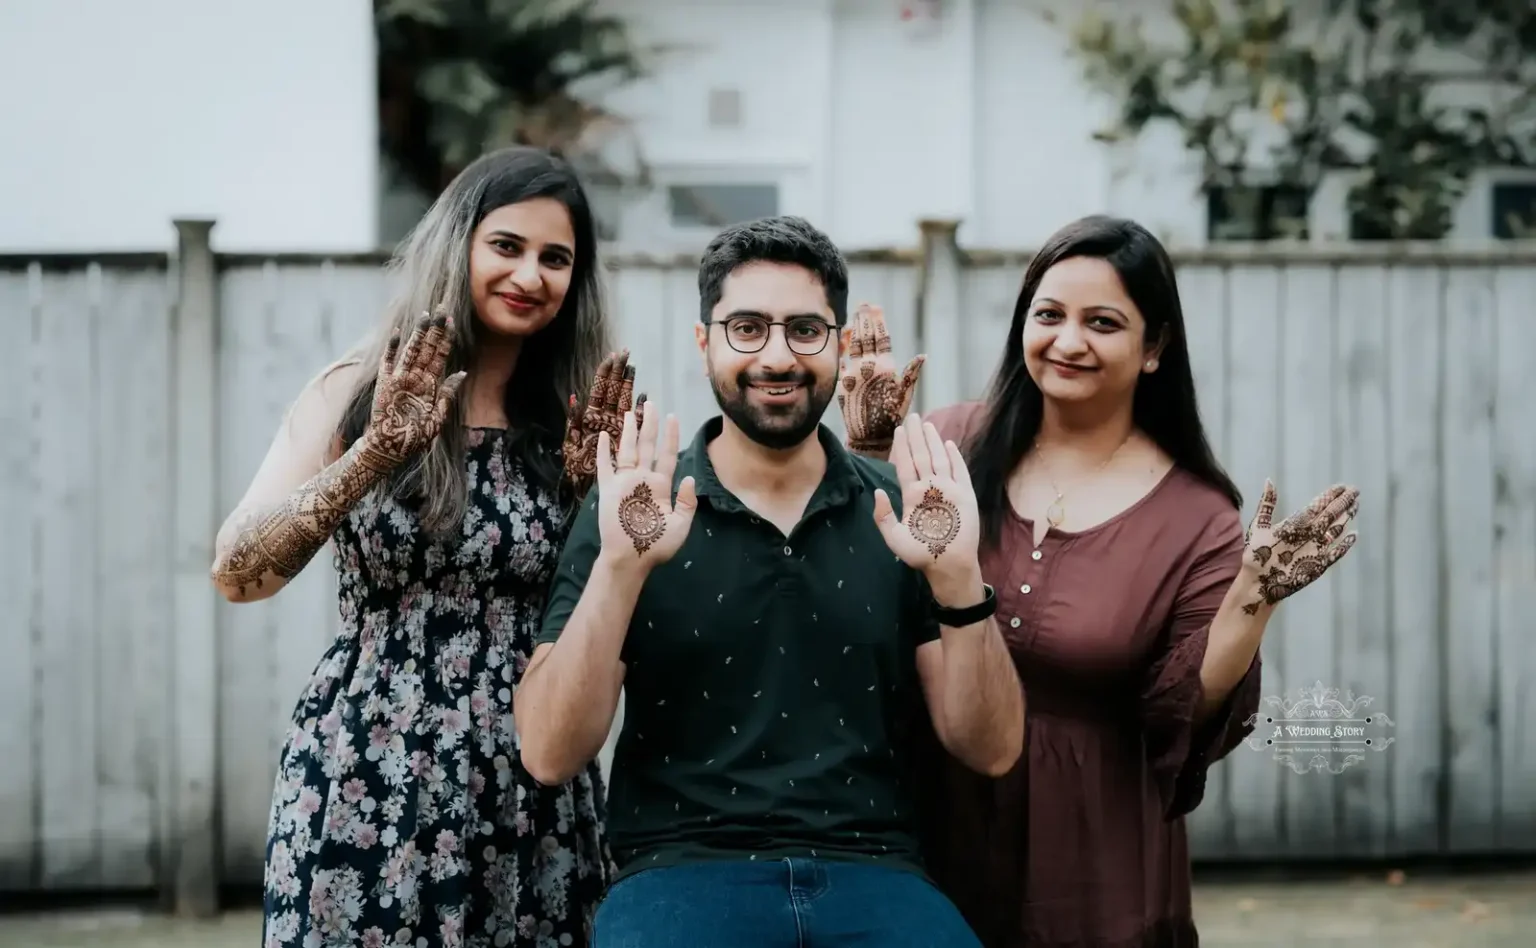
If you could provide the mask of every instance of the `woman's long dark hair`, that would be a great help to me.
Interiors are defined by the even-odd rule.
[[[562,473],[559,449],[564,430],[567,399],[573,393],[585,395],[600,361],[611,347],[602,303],[595,227],[588,199],[575,171],[563,160],[537,148],[513,147],[486,154],[465,168],[449,185],[397,251],[388,269],[399,284],[379,334],[360,361],[364,367],[376,367],[392,330],[406,338],[419,315],[445,305],[454,315],[454,338],[445,374],[469,367],[481,329],[473,304],[469,274],[470,242],[475,229],[488,214],[502,207],[537,198],[553,198],[568,210],[574,234],[572,281],[560,310],[548,326],[525,341],[504,394],[504,408],[511,425],[509,449],[524,462],[535,483],[558,492]],[[432,534],[457,529],[467,508],[463,399],[458,399],[444,428],[430,447],[395,473],[386,487],[397,499],[413,502],[422,525]],[[352,396],[339,428],[342,443],[351,445],[369,422],[376,378],[371,370]]]
[[[1074,221],[1053,234],[1028,265],[1014,310],[1001,361],[989,388],[981,423],[964,447],[982,518],[982,540],[988,547],[998,543],[1009,511],[1008,480],[1033,445],[1043,419],[1043,395],[1026,368],[1022,339],[1023,324],[1043,276],[1054,265],[1069,258],[1088,257],[1106,260],[1117,271],[1126,291],[1145,319],[1147,344],[1165,340],[1156,372],[1141,375],[1134,394],[1133,423],[1185,470],[1224,494],[1240,509],[1242,495],[1212,454],[1199,414],[1183,316],[1173,264],[1162,244],[1146,229],[1132,221],[1096,215]]]

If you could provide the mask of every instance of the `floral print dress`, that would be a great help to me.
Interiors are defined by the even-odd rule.
[[[522,769],[512,715],[512,691],[526,667],[563,537],[556,497],[530,484],[498,429],[468,431],[467,471],[471,492],[463,529],[451,544],[425,538],[410,510],[376,494],[360,504],[334,535],[342,628],[301,696],[280,761],[270,817],[265,876],[264,948],[438,948],[560,947],[585,945],[591,917],[612,873],[603,827],[603,788],[596,762],[567,786],[543,788]]]

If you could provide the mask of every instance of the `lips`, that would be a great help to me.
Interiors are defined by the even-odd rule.
[[[511,308],[519,310],[527,310],[532,309],[540,305],[540,300],[520,294],[510,293],[498,293],[497,296]]]
[[[770,395],[779,396],[787,395],[793,393],[801,387],[798,383],[790,383],[786,384],[782,383],[775,384],[761,383],[751,383],[753,388]]]
[[[1046,361],[1055,368],[1065,373],[1074,374],[1081,372],[1087,372],[1098,371],[1095,367],[1062,362],[1055,360],[1047,359]]]

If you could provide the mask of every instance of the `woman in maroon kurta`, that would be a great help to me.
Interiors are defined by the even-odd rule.
[[[1178,948],[1196,945],[1184,816],[1201,801],[1207,768],[1241,741],[1259,701],[1259,642],[1273,605],[1311,582],[1350,548],[1357,492],[1336,485],[1295,516],[1271,528],[1274,492],[1268,483],[1245,542],[1238,492],[1212,456],[1201,428],[1172,264],[1154,237],[1132,222],[1096,217],[1071,224],[1053,237],[1028,268],[999,370],[987,400],[941,409],[928,416],[943,438],[962,446],[981,507],[984,576],[997,593],[997,621],[1009,644],[1026,692],[1027,748],[1016,769],[998,780],[975,774],[930,745],[920,777],[930,872],[990,948]],[[891,418],[903,413],[920,360],[896,381],[879,312],[864,309],[850,334],[842,403],[851,448],[881,455]]]

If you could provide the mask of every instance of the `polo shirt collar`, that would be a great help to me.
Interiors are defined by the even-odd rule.
[[[706,446],[723,432],[723,416],[717,414],[702,425],[688,448],[679,458],[676,481],[685,476],[693,476],[697,497],[708,500],[716,509],[724,511],[749,512],[747,507],[719,482]],[[851,456],[832,431],[823,424],[818,424],[816,433],[826,455],[827,465],[821,482],[807,507],[805,517],[818,510],[841,505],[864,490],[864,483]]]

